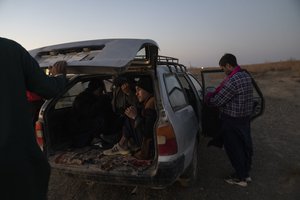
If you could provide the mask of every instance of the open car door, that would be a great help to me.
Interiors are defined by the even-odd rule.
[[[220,128],[219,113],[218,109],[204,105],[203,106],[203,131],[204,135],[211,137],[212,137],[216,136],[219,129]],[[217,86],[222,82],[226,75],[225,74],[221,69],[202,69],[201,72],[201,78],[203,89],[203,99],[207,92],[211,92],[214,91]],[[252,120],[262,115],[265,107],[265,103],[263,95],[260,89],[253,78],[252,77],[253,91],[253,95],[254,101],[253,112],[251,116],[251,120]]]

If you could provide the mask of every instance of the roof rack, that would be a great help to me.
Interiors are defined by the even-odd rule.
[[[157,60],[159,65],[166,65],[169,69],[171,73],[172,69],[170,68],[174,67],[177,73],[178,71],[179,73],[179,69],[181,72],[186,72],[187,70],[186,66],[185,66],[181,64],[179,64],[179,59],[173,57],[163,56],[159,55]]]
[[[158,62],[165,63],[174,63],[178,64],[179,59],[173,57],[163,56],[159,55],[158,58]]]

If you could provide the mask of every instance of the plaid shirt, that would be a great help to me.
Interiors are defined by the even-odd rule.
[[[220,91],[211,98],[209,104],[220,108],[220,112],[224,114],[228,115],[232,117],[246,117],[251,115],[253,111],[253,88],[251,79],[250,75],[245,72],[241,71],[233,75],[224,85]]]

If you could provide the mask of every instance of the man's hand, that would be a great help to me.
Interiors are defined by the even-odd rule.
[[[125,113],[129,118],[134,119],[135,119],[137,115],[137,111],[135,107],[133,106],[128,107],[125,111]]]
[[[207,92],[207,93],[204,98],[204,102],[207,104],[211,103],[210,102],[210,100],[214,95],[214,93],[212,92]]]
[[[122,92],[127,95],[130,95],[130,87],[129,83],[125,82],[127,83],[122,84],[121,87]]]
[[[65,61],[57,61],[54,65],[49,68],[50,72],[50,74],[54,76],[58,75],[62,74],[60,75],[64,75],[66,74],[66,70],[67,62]]]

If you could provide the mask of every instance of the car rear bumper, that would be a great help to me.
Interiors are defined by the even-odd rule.
[[[180,156],[179,158],[170,162],[159,162],[157,170],[153,170],[153,175],[146,174],[135,175],[121,174],[116,175],[112,173],[93,173],[86,170],[83,173],[82,171],[63,168],[57,167],[58,166],[53,167],[55,170],[73,177],[94,181],[99,183],[115,185],[127,185],[153,187],[161,188],[166,187],[174,183],[183,171],[184,165],[184,156]]]

